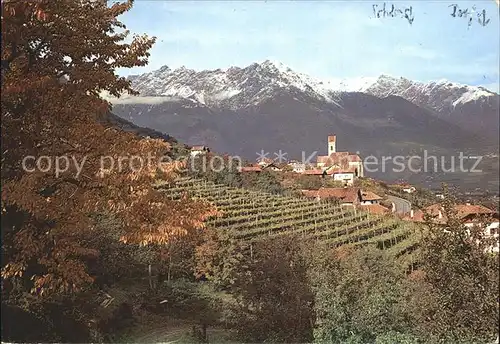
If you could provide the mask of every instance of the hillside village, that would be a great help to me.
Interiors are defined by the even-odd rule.
[[[416,207],[410,203],[409,209],[403,210],[399,209],[393,199],[419,193],[415,186],[403,182],[393,185],[393,189],[399,197],[382,190],[381,196],[374,192],[371,187],[362,187],[358,186],[362,180],[366,180],[364,171],[362,158],[357,154],[346,151],[337,151],[337,135],[328,135],[327,140],[327,155],[320,155],[316,157],[316,162],[307,164],[293,160],[281,163],[274,159],[266,158],[258,159],[256,163],[249,163],[238,168],[239,172],[245,174],[256,174],[266,171],[281,173],[291,173],[314,182],[320,180],[333,183],[337,187],[327,187],[323,186],[313,189],[301,189],[301,194],[304,198],[313,199],[317,201],[333,201],[343,207],[362,210],[375,215],[395,216],[405,221],[420,223],[424,221],[425,214],[429,214],[435,223],[445,223],[442,206],[438,202],[444,200],[444,195],[436,192],[434,199],[436,203],[420,208]],[[485,227],[485,236],[490,237],[496,240],[492,245],[491,250],[499,253],[499,213],[484,206],[466,203],[457,205],[455,211],[466,226],[470,227],[478,223],[483,223]],[[191,157],[207,154],[210,150],[206,145],[192,146]]]
[[[256,164],[251,164],[241,167],[240,171],[243,173],[250,172],[260,172],[267,169],[277,171],[290,170],[295,173],[310,176],[329,177],[345,186],[352,186],[356,179],[364,176],[364,172],[362,160],[359,155],[345,151],[337,152],[337,142],[336,135],[330,135],[327,140],[327,150],[328,154],[324,156],[317,156],[315,165],[312,163],[308,164],[294,160],[284,163],[278,163],[276,159],[264,158],[258,159]],[[195,149],[194,154],[200,153],[199,147]]]

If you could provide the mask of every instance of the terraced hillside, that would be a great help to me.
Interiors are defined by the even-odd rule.
[[[198,179],[180,178],[172,184],[158,184],[157,188],[165,192],[173,199],[178,199],[187,193],[192,198],[202,199],[211,203],[222,213],[218,216],[208,220],[207,225],[216,229],[221,228],[227,229],[235,237],[248,241],[256,241],[283,235],[296,234],[315,239],[332,246],[351,245],[375,245],[382,249],[386,249],[403,262],[405,266],[413,265],[418,239],[418,232],[412,223],[405,222],[393,217],[376,215],[327,202],[295,197],[275,195],[217,184]]]

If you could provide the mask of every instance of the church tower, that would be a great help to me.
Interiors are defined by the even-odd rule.
[[[334,135],[330,136],[328,136],[328,156],[332,155],[331,154],[336,152],[336,136]]]

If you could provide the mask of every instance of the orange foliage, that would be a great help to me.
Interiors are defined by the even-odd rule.
[[[160,176],[167,179],[174,176],[175,166],[157,163],[170,147],[163,140],[143,139],[100,124],[99,119],[108,113],[110,105],[99,97],[101,90],[117,96],[124,91],[132,92],[129,81],[115,75],[115,68],[141,66],[147,63],[148,51],[154,43],[154,38],[135,36],[131,43],[124,43],[127,33],[116,17],[130,9],[133,1],[107,6],[105,1],[84,0],[2,1],[2,182],[2,216],[10,220],[1,225],[7,244],[4,248],[2,279],[24,278],[32,283],[32,292],[41,294],[79,290],[93,280],[86,270],[84,259],[97,256],[98,252],[85,245],[86,237],[99,235],[89,215],[96,212],[111,211],[122,219],[125,226],[124,242],[144,245],[163,244],[172,238],[202,227],[204,218],[213,214],[213,209],[207,204],[194,202],[188,199],[172,201],[153,189],[150,184]],[[55,164],[55,157],[68,157],[67,169],[61,172],[36,168],[29,172],[22,168],[23,159],[28,156],[38,157],[49,156]],[[134,155],[151,161],[139,169],[125,159]],[[102,157],[118,162],[122,159],[122,168],[103,168]]]

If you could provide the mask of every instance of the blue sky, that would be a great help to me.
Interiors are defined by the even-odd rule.
[[[145,33],[158,37],[157,42],[151,51],[150,64],[144,67],[118,71],[121,75],[136,74],[157,69],[164,65],[174,68],[185,66],[196,70],[226,68],[233,65],[242,67],[269,59],[280,61],[295,70],[322,79],[348,79],[362,77],[375,77],[384,74],[424,81],[444,79],[474,85],[483,85],[498,93],[499,75],[499,9],[494,0],[470,1],[442,1],[386,2],[387,9],[392,5],[403,10],[411,6],[414,20],[411,26],[405,18],[374,18],[372,5],[377,4],[381,9],[383,1],[199,1],[155,1],[137,0],[132,10],[120,18],[133,33]],[[466,18],[452,17],[452,4],[457,4],[461,9],[476,7],[476,12],[485,9],[490,23],[482,27],[477,21],[477,13],[469,28]]]

